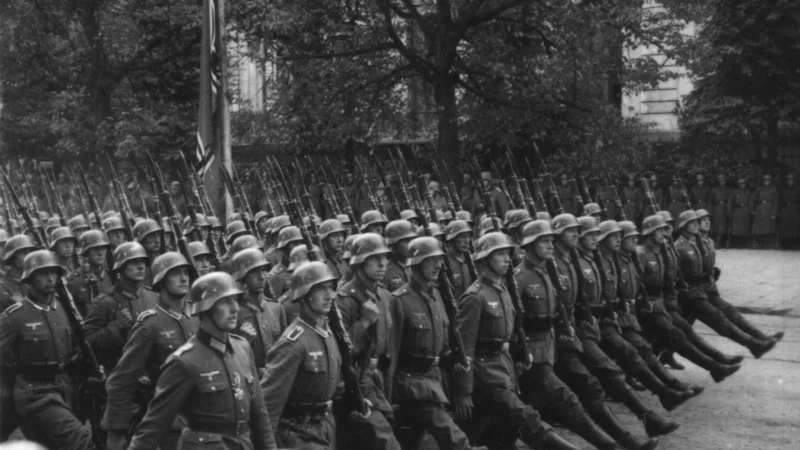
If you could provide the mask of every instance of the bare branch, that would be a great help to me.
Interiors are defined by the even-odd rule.
[[[396,43],[392,42],[386,42],[370,46],[359,48],[338,52],[321,53],[306,55],[289,55],[281,57],[284,60],[291,61],[302,60],[325,59],[331,59],[343,57],[350,57],[379,52],[392,49],[397,49]]]
[[[507,0],[492,8],[483,12],[479,11],[469,16],[465,17],[465,21],[468,26],[473,26],[492,20],[501,14],[522,4],[530,0]]]

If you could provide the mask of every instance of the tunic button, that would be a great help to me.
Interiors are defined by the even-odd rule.
[[[200,437],[199,440],[199,442],[204,442],[204,438]]]
[[[216,389],[215,385],[214,387],[213,385],[211,388],[212,391],[215,391]]]

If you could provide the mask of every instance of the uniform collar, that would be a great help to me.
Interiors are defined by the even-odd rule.
[[[263,311],[264,307],[264,295],[263,293],[258,296],[255,302],[251,301],[247,296],[241,296],[239,302],[243,305],[254,311]]]
[[[330,338],[331,334],[326,321],[322,323],[322,328],[312,325],[313,320],[309,317],[302,311],[298,315],[298,320],[306,326],[324,339]]]
[[[374,288],[369,285],[363,278],[363,276],[360,272],[356,272],[352,279],[351,287],[353,292],[356,292],[365,294],[367,298],[371,299],[377,303],[378,298],[377,291],[379,285],[376,281]]]
[[[209,333],[201,328],[197,332],[197,337],[199,341],[221,354],[228,353],[233,353],[233,348],[230,342],[230,338],[225,342],[223,342],[214,337]]]
[[[57,310],[57,303],[55,300],[55,296],[51,296],[48,304],[43,305],[37,302],[33,297],[33,293],[29,292],[26,298],[27,301],[36,308],[42,311],[48,312],[52,309],[53,310]]]
[[[501,281],[497,280],[493,280],[487,276],[482,274],[478,277],[482,283],[492,287],[494,289],[499,292],[503,292],[506,291],[506,287]]]
[[[141,285],[137,288],[136,293],[132,294],[124,291],[121,286],[121,285],[118,281],[114,287],[114,292],[118,294],[127,300],[134,300],[138,299],[142,289]]]
[[[183,311],[178,311],[172,308],[165,302],[159,299],[157,303],[157,307],[165,313],[177,320],[181,320],[185,315]]]
[[[414,292],[418,292],[424,297],[432,300],[436,298],[433,295],[433,288],[434,286],[432,282],[427,287],[422,284],[413,274],[409,282],[409,286]]]
[[[461,263],[465,263],[465,259],[462,253],[454,250],[455,249],[452,249],[448,251],[448,255],[450,256],[457,261]]]
[[[524,267],[530,270],[540,271],[544,271],[545,267],[545,261],[541,260],[538,263],[531,260],[531,258],[526,257],[523,261]]]

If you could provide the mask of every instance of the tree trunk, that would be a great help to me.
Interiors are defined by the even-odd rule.
[[[445,162],[451,173],[459,173],[460,169],[458,125],[458,111],[456,97],[456,81],[453,75],[447,76],[438,76],[435,81],[434,86],[435,101],[437,106],[438,132],[438,139],[437,143],[439,156]]]

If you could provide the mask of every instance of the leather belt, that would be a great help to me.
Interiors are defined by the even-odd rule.
[[[705,283],[709,281],[709,276],[704,274],[705,275],[684,275],[684,279],[688,284],[693,285],[697,285]]]
[[[523,329],[527,332],[531,333],[538,332],[545,332],[549,331],[553,326],[556,318],[555,314],[551,316],[541,316],[525,317],[522,323]]]
[[[20,375],[29,380],[35,381],[36,380],[51,380],[58,376],[65,374],[65,365],[57,363],[48,363],[44,364],[26,365],[21,365],[14,368],[15,372]]]
[[[509,342],[500,340],[480,340],[476,343],[475,354],[479,357],[496,357],[510,349]]]
[[[398,361],[398,368],[403,371],[414,373],[427,373],[433,368],[439,366],[439,357],[437,356],[419,355],[411,354],[401,356]]]
[[[662,295],[663,293],[663,287],[662,283],[657,285],[645,285],[645,289],[648,295]]]
[[[288,419],[301,419],[304,421],[317,421],[327,416],[331,409],[332,401],[326,401],[328,402],[316,403],[305,403],[301,402],[295,403],[287,403],[281,416]]]
[[[242,421],[244,420],[233,423],[215,423],[190,421],[188,428],[194,432],[218,434],[229,436],[242,436],[250,433],[249,421]]]

